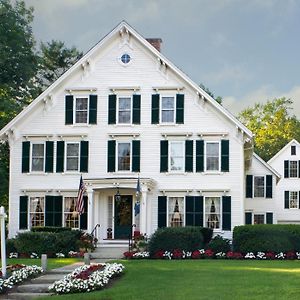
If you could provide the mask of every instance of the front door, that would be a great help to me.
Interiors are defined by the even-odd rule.
[[[115,200],[114,219],[114,238],[117,239],[128,239],[129,235],[133,234],[132,233],[132,196],[130,195],[121,195],[121,197],[119,201]]]

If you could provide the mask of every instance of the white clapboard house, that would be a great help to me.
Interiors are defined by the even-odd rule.
[[[249,223],[272,223],[276,221],[275,200],[275,186],[280,176],[275,170],[253,153],[253,134],[222,106],[213,99],[160,52],[161,39],[145,39],[125,22],[121,22],[73,66],[0,131],[0,138],[10,143],[9,234],[12,238],[18,232],[37,226],[65,226],[84,229],[90,232],[99,224],[98,237],[101,241],[108,239],[118,240],[127,238],[134,230],[150,236],[158,227],[171,226],[206,226],[214,229],[214,233],[231,238],[234,226]],[[74,208],[81,174],[86,185],[85,212],[79,216]],[[136,195],[138,178],[140,178],[140,194]]]

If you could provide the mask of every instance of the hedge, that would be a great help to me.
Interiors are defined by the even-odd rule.
[[[35,227],[31,228],[31,231],[34,232],[48,232],[57,233],[62,232],[69,231],[73,230],[69,227],[59,227],[46,226],[42,227]]]
[[[204,244],[203,233],[202,234],[203,228],[201,227],[194,227],[189,226],[185,227],[169,227],[161,228],[157,229],[155,233],[151,237],[148,245],[150,254],[151,256],[155,253],[160,250],[167,251],[172,251],[176,249],[179,249],[187,251],[191,251],[203,248]]]
[[[253,225],[235,226],[233,233],[233,245],[234,251],[238,251],[243,253],[254,252],[260,252],[258,251],[266,252],[270,251],[277,252],[300,251],[300,225],[287,225],[275,224],[273,225]]]

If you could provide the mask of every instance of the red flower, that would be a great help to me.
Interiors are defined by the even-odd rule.
[[[209,249],[205,250],[205,251],[204,255],[209,258],[212,258],[214,256],[214,252],[210,249]]]
[[[88,268],[75,276],[73,276],[77,279],[87,280],[92,273],[103,268],[103,265],[99,264],[94,264],[96,265],[92,265]]]
[[[173,254],[173,258],[175,259],[179,259],[182,258],[183,254],[182,250],[178,249],[174,249],[172,253]]]
[[[153,257],[154,258],[160,259],[164,257],[164,251],[162,250],[160,250],[156,252],[155,253]]]
[[[127,251],[123,253],[124,257],[128,259],[131,259],[133,256],[134,252]]]
[[[234,258],[237,259],[243,259],[244,258],[242,254],[239,252],[234,252]]]
[[[288,251],[286,254],[286,258],[289,259],[295,259],[296,257],[296,255],[294,251]]]
[[[194,250],[196,251],[193,251],[191,256],[193,260],[194,259],[199,259],[201,255],[199,250]]]
[[[265,254],[266,258],[267,259],[275,259],[275,254],[272,252],[268,252]]]

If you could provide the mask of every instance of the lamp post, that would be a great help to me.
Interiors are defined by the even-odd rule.
[[[121,196],[119,191],[119,187],[117,187],[117,191],[114,197],[115,197],[115,201],[118,202],[121,200]]]
[[[1,238],[1,253],[2,271],[2,277],[5,278],[6,278],[6,251],[5,232],[5,220],[7,216],[5,212],[5,210],[3,206],[1,206],[0,209],[0,220]]]

